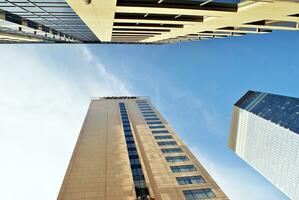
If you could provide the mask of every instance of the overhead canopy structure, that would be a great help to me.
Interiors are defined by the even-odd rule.
[[[48,32],[44,33],[45,37],[43,41],[62,42],[107,43],[161,44],[192,40],[198,40],[218,38],[222,38],[230,36],[241,36],[252,33],[261,34],[268,33],[274,30],[299,30],[298,26],[299,18],[299,0],[200,0],[95,0],[46,0],[42,1],[36,0],[27,0],[19,1],[4,0],[0,2],[0,9],[4,10],[7,15],[14,15],[22,18],[22,23],[16,23],[16,27],[26,24],[27,20],[38,24],[38,30],[47,27]],[[10,16],[4,20],[14,23]],[[1,25],[0,30],[9,28]]]

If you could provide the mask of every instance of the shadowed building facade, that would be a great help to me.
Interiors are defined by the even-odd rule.
[[[297,0],[206,0],[199,1],[195,0],[0,0],[0,42],[5,43],[33,42],[48,43],[117,43],[140,44],[163,44],[194,40],[203,40],[236,36],[242,36],[248,34],[264,34],[276,30],[298,30],[299,12],[299,4]]]
[[[299,199],[299,99],[297,98],[283,96],[260,92],[248,91],[239,101],[234,104],[230,136],[229,141],[229,146],[232,150],[266,178],[289,197],[295,200]]]
[[[84,200],[135,200],[139,199],[172,200],[199,200],[203,199],[220,200],[229,200],[223,192],[166,121],[154,107],[148,97],[107,97],[92,100],[84,122],[60,191],[58,196],[58,200],[73,200],[77,199]]]

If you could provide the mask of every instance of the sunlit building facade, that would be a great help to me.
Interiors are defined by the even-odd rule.
[[[166,121],[152,104],[149,98],[145,97],[107,97],[92,100],[90,105],[61,188],[58,196],[58,200],[72,200],[76,199],[83,200],[138,200],[200,200],[204,199],[219,200],[228,200],[227,197],[201,164],[195,157]]]
[[[299,99],[295,98],[261,92],[249,91],[234,105],[233,112],[231,130],[229,141],[229,147],[238,155],[289,197],[295,200],[299,199]]]
[[[100,0],[0,0],[0,43],[36,42],[49,43],[118,43],[141,44],[163,44],[194,40],[203,40],[236,36],[242,36],[248,34],[264,34],[276,30],[298,30],[299,6],[298,0],[200,0]]]

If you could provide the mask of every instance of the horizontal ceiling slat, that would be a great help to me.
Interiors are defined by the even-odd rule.
[[[190,25],[198,23],[199,22],[183,21],[179,21],[163,20],[154,20],[150,19],[152,20],[144,19],[114,19],[114,22],[123,23],[144,23],[161,24],[169,24],[186,25]]]
[[[199,32],[206,31],[215,31],[221,28],[229,26],[237,27],[256,28],[265,29],[288,30],[299,30],[299,29],[295,27],[281,26],[276,26],[268,24],[263,25],[257,24],[247,24],[249,23],[267,20],[271,21],[273,17],[277,20],[298,12],[299,8],[299,4],[285,1],[263,2],[245,1],[241,3],[240,2],[238,12],[229,13],[218,17],[206,17],[203,23],[197,23],[193,25],[184,26],[184,28],[173,30],[170,32],[159,35],[142,41],[143,42],[152,42],[161,41],[181,35],[195,34]]]

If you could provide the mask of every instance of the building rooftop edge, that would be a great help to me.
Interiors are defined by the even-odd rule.
[[[116,99],[114,100],[121,99],[137,99],[135,100],[142,99],[150,99],[150,97],[148,96],[104,96],[100,97],[91,97],[90,96],[91,100],[103,100],[103,99],[107,100],[107,99],[111,100]]]

